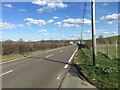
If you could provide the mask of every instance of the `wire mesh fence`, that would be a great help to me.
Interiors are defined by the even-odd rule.
[[[97,44],[97,52],[99,52],[103,54],[109,58],[112,59],[118,59],[118,46],[117,42],[113,44]]]

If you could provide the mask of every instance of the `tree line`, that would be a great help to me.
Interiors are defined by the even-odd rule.
[[[26,52],[36,51],[39,50],[50,49],[64,46],[68,46],[69,45],[69,41],[38,41],[34,42],[28,41],[30,42],[20,41],[14,41],[8,40],[3,42],[2,43],[2,55],[17,54],[22,54]]]

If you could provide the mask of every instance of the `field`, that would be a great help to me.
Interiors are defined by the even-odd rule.
[[[108,45],[109,44],[105,45],[100,44],[102,45],[98,44],[97,47],[97,51],[101,53],[106,55],[107,56],[112,59],[114,59],[118,58],[118,49],[117,51],[118,47],[116,44],[110,44]]]
[[[107,56],[99,52],[97,52],[97,62],[96,66],[93,66],[92,63],[92,56],[91,49],[87,49],[83,48],[85,49],[79,49],[78,52],[78,64],[79,62],[78,66],[80,67],[79,72],[82,72],[89,81],[98,88],[100,89],[107,88],[118,88],[118,60],[116,59],[111,58],[111,59],[107,57],[105,57]]]

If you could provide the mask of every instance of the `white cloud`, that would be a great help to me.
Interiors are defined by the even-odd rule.
[[[60,18],[57,16],[52,17],[55,19],[56,19]]]
[[[100,20],[105,22],[109,24],[113,24],[115,21],[115,23],[118,22],[118,17],[120,17],[120,14],[113,14],[111,15],[107,15],[100,18]]]
[[[117,34],[117,32],[112,32],[112,34]]]
[[[28,25],[34,24],[35,25],[40,25],[41,26],[47,24],[45,21],[40,19],[41,20],[37,20],[32,18],[27,18],[23,20],[26,21]]]
[[[54,2],[56,1],[52,2],[49,2],[45,0],[38,0],[31,3],[41,6],[43,6],[37,10],[39,11],[37,12],[41,12],[49,10],[54,10],[62,8],[68,7],[68,5],[61,2]]]
[[[47,30],[43,29],[41,30],[38,31],[40,32],[47,32]]]
[[[5,22],[0,22],[0,29],[5,30],[14,29],[14,28],[23,26],[23,24],[13,24]]]
[[[26,12],[26,9],[17,9],[22,12]]]
[[[64,22],[63,27],[73,27],[75,25],[73,24],[65,23]]]
[[[111,31],[111,35],[116,36],[114,35],[118,35],[118,32],[114,32],[116,31],[112,32]]]
[[[0,22],[0,29],[13,29],[17,27],[13,24],[12,24],[5,22]]]
[[[61,22],[56,22],[55,25],[61,25],[63,23]]]
[[[53,22],[55,20],[49,20],[47,21],[39,19],[39,20],[31,18],[27,18],[23,20],[27,22],[25,23],[28,25],[37,25],[42,26]]]
[[[51,23],[55,20],[48,20],[47,23]]]
[[[111,32],[112,31],[107,31],[103,29],[104,30],[96,30],[96,34],[98,35],[95,36],[100,37],[98,36],[103,35],[103,37],[106,37],[118,35],[117,31],[115,30]]]
[[[57,22],[54,24],[59,26],[57,27],[71,27],[76,26],[76,27],[80,26],[83,22],[83,19],[76,18],[78,19],[68,18],[70,19],[65,19],[60,22]],[[85,18],[84,20],[84,24],[88,24],[88,26],[91,22],[91,20]]]
[[[80,19],[76,18],[78,19],[68,18],[70,19],[66,19],[61,22],[66,23],[79,25],[83,23],[83,19]],[[91,20],[85,18],[84,20],[84,24],[90,24],[91,22]]]
[[[5,7],[9,8],[13,8],[14,7],[10,4],[4,4]]]
[[[103,32],[103,34],[109,34],[111,32]]]
[[[90,33],[92,31],[88,30],[83,33]]]
[[[52,3],[48,3],[47,6],[47,7],[52,9],[53,7],[53,9],[58,8],[63,8],[67,7],[67,4],[65,4],[61,2],[50,2]]]
[[[38,5],[43,6],[47,4],[47,1],[43,0],[38,0],[31,3]]]

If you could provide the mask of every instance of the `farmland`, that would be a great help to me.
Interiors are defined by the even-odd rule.
[[[103,54],[104,55],[105,55],[109,58],[114,59],[118,58],[118,45],[112,44],[108,45],[97,45],[97,51]]]

